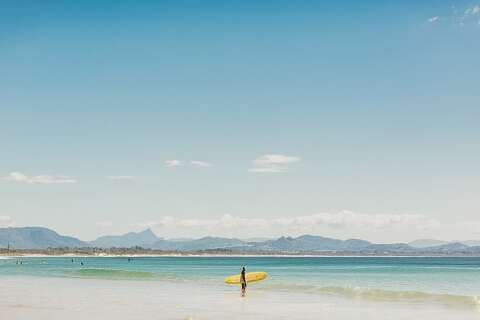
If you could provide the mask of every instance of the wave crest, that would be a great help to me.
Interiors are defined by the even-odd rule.
[[[480,298],[475,296],[435,293],[424,292],[420,291],[409,291],[391,290],[376,288],[354,287],[328,286],[321,287],[310,285],[290,285],[277,283],[264,286],[265,289],[279,289],[292,290],[313,293],[319,293],[335,295],[349,298],[382,301],[428,302],[435,302],[455,306],[480,307]]]
[[[400,301],[416,301],[423,302],[427,301],[438,302],[445,304],[460,305],[467,305],[476,306],[480,304],[478,297],[473,296],[446,294],[432,293],[417,291],[398,291],[375,288],[345,287],[339,287],[331,286],[329,287],[322,287],[317,289],[320,292],[335,294],[356,298],[361,298],[373,300]]]
[[[76,277],[94,278],[103,279],[119,279],[123,280],[134,279],[148,279],[153,278],[154,274],[150,272],[140,271],[136,271],[113,269],[89,268],[81,269],[69,273],[69,275]]]

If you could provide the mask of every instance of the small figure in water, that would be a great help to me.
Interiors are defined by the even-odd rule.
[[[247,284],[246,279],[246,272],[245,267],[242,267],[242,270],[240,275],[241,291],[241,296],[244,297],[245,297]]]
[[[131,260],[130,256],[128,259],[128,262],[132,261]]]
[[[81,264],[82,267],[84,264],[82,260],[80,264]]]
[[[72,257],[71,262],[74,263],[74,259]]]

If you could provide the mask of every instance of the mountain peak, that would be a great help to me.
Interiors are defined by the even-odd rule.
[[[155,233],[150,229],[152,228],[147,228],[149,229],[145,229],[145,230],[138,233],[138,234],[152,236],[157,237]]]
[[[126,247],[124,248],[139,246],[148,247],[160,239],[156,236],[150,228],[140,232],[130,232],[122,235],[118,235],[102,236],[91,242],[90,243],[91,245],[99,247]]]

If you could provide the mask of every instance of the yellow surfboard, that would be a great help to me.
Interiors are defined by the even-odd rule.
[[[268,274],[265,272],[249,272],[245,274],[245,276],[247,283],[249,282],[253,282],[262,280],[266,279]],[[225,283],[230,284],[240,284],[240,274],[235,275],[229,276],[224,279]]]

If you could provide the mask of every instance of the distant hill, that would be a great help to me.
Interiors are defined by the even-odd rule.
[[[111,248],[115,247],[120,248],[128,248],[138,246],[142,247],[147,248],[151,247],[154,243],[160,240],[151,230],[152,229],[148,229],[141,232],[132,232],[121,235],[112,235],[102,236],[93,241],[89,243],[90,246],[104,248]]]
[[[159,250],[165,250],[188,251],[204,250],[213,249],[221,249],[237,247],[245,246],[247,244],[241,240],[235,239],[216,237],[205,237],[200,239],[188,240],[160,240],[154,243],[151,248]]]
[[[470,246],[480,246],[480,240],[468,240],[464,241],[456,241],[454,242],[459,242],[465,245]]]
[[[451,242],[453,243],[449,243],[437,246],[430,247],[423,249],[428,252],[441,253],[447,254],[452,253],[467,252],[470,247],[469,246],[459,242]]]
[[[369,246],[371,243],[367,241],[354,239],[342,240],[318,236],[304,235],[296,238],[288,237],[282,237],[276,240],[269,240],[262,243],[258,243],[256,246],[263,249],[269,250],[302,252],[303,251],[337,251],[341,250],[350,251],[356,251],[361,250]]]
[[[378,244],[359,239],[342,240],[314,235],[304,235],[297,237],[281,237],[277,239],[269,239],[265,240],[260,238],[242,240],[233,238],[213,237],[205,237],[197,239],[163,239],[158,237],[149,229],[139,232],[132,232],[121,235],[114,235],[102,236],[91,242],[85,242],[73,237],[63,236],[50,229],[39,227],[11,228],[0,228],[0,248],[5,248],[9,245],[15,249],[37,249],[67,247],[74,248],[96,247],[103,248],[125,248],[140,247],[147,249],[167,251],[192,252],[206,250],[226,250],[233,253],[278,253],[293,254],[297,253],[312,254],[325,252],[384,255],[382,254],[396,254],[404,255],[439,254],[445,255],[454,254],[480,254],[480,242],[475,240],[450,242],[430,239],[421,239],[406,243]]]
[[[431,239],[419,239],[408,243],[411,246],[415,248],[423,248],[436,247],[454,243],[458,243],[462,244],[466,246],[480,246],[480,241],[478,240],[459,240],[447,241]]]
[[[410,242],[407,244],[415,248],[424,248],[442,245],[449,243],[446,241],[431,239],[419,239]]]
[[[0,228],[0,246],[5,248],[10,245],[11,248],[22,249],[41,249],[51,247],[84,247],[89,245],[87,243],[73,237],[65,236],[60,235],[54,231],[43,227],[26,227],[16,228],[10,227],[8,228]]]

